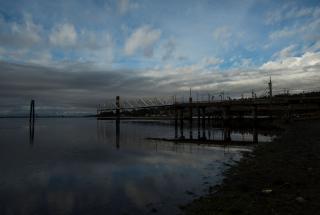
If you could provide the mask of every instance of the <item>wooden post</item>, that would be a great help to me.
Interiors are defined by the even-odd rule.
[[[198,139],[200,139],[200,119],[201,121],[200,117],[201,113],[200,112],[200,107],[198,107],[198,121],[197,119],[198,123]]]
[[[230,113],[230,106],[225,106],[223,109],[223,122],[224,126],[229,126],[231,116]]]
[[[31,100],[30,106],[29,121],[29,142],[31,146],[33,146],[34,136],[34,132],[35,116],[35,104],[34,100]]]
[[[30,109],[29,120],[30,124],[33,120],[34,122],[35,116],[35,112],[34,108],[35,104],[34,100],[31,100]]]
[[[256,121],[257,117],[257,107],[258,106],[254,105],[252,111],[252,116],[254,121]]]
[[[119,142],[120,134],[120,98],[118,95],[116,98],[116,148],[119,149],[120,147],[120,140]]]
[[[224,130],[224,141],[226,142],[230,142],[231,140],[231,135],[230,128],[229,127],[225,127]]]
[[[176,105],[175,106],[175,110],[174,108],[175,114],[175,120],[174,118],[175,122],[175,138],[178,138],[178,111]]]
[[[120,96],[117,96],[116,99],[116,115],[117,119],[120,118]]]
[[[183,139],[184,139],[184,133],[183,120],[184,116],[182,115],[184,114],[183,111],[184,113],[183,107],[180,111],[180,138]]]
[[[255,126],[253,129],[253,143],[258,143],[258,134],[257,129]]]
[[[202,110],[202,138],[205,139],[206,139],[205,132],[205,116],[206,112],[205,111],[205,107],[203,107]]]
[[[192,132],[193,128],[193,110],[192,103],[191,90],[190,90],[189,105],[189,133],[190,139],[193,139],[193,130]]]

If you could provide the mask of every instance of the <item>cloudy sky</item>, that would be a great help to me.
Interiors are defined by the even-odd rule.
[[[259,95],[264,95],[269,76],[272,76],[276,92],[280,92],[287,88],[291,91],[320,89],[320,1],[245,0],[241,1],[223,0],[219,1],[201,0],[115,0],[111,1],[67,0],[48,1],[42,0],[1,0],[0,5],[0,115],[26,112],[31,98],[36,100],[38,111],[49,112],[94,112],[97,105],[117,95],[124,97],[182,95],[192,88],[193,93],[218,95],[222,91],[231,96],[249,95],[253,88]]]

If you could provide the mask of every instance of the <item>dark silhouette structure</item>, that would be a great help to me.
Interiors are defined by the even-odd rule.
[[[29,142],[32,147],[34,140],[34,133],[35,117],[35,101],[33,100],[31,100],[30,106],[29,123]]]

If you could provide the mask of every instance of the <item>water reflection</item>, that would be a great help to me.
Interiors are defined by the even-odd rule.
[[[116,148],[119,149],[120,147],[120,120],[118,117],[116,120]]]
[[[270,142],[275,137],[276,133],[274,130],[262,130],[257,127],[249,128],[216,127],[209,124],[202,125],[201,128],[194,129],[192,125],[187,128],[183,126],[173,126],[170,122],[148,121],[136,121],[124,120],[120,121],[117,120],[113,121],[98,121],[98,138],[105,142],[109,141],[114,142],[117,149],[120,149],[120,145],[124,145],[125,148],[132,147],[153,148],[158,149],[159,147],[163,149],[168,145],[167,151],[170,147],[172,151],[182,150],[175,143],[185,143],[190,145],[190,147],[197,148],[200,143],[208,146],[211,144],[221,144],[225,146],[230,146],[234,145],[241,146],[245,146],[255,144],[259,142]],[[146,134],[146,137],[142,138],[136,135],[145,125],[148,125],[148,130],[142,132]],[[108,127],[115,122],[116,131],[114,136],[115,140],[109,140],[113,135]],[[132,130],[128,132],[127,127],[133,125],[136,129],[129,128]],[[192,138],[195,132],[201,135],[196,138]],[[184,136],[184,132],[189,132],[189,139]],[[130,143],[132,142],[139,143],[132,146]],[[160,130],[167,130],[161,134]],[[121,128],[124,133],[120,133]],[[180,136],[176,135],[180,132]],[[167,135],[171,133],[174,135]],[[120,144],[120,138],[122,139]]]
[[[185,204],[197,195],[204,195],[209,186],[213,186],[222,180],[222,172],[226,167],[225,163],[229,163],[241,158],[240,150],[246,149],[209,147],[193,144],[177,144],[170,142],[148,140],[147,137],[170,138],[175,137],[174,125],[167,121],[160,122],[122,121],[99,121],[89,119],[37,119],[36,126],[36,143],[31,151],[28,142],[32,145],[34,140],[35,124],[26,124],[25,119],[1,119],[0,128],[0,167],[1,171],[0,182],[0,215],[19,214],[70,214],[74,215],[91,214],[149,214],[156,210],[158,214],[175,214],[179,213],[178,205]],[[205,132],[209,138],[217,138],[225,134],[221,129],[207,127]],[[237,132],[231,131],[231,137],[236,138]]]
[[[273,130],[271,129],[262,129],[252,123],[252,127],[246,127],[242,128],[230,126],[228,123],[224,123],[223,125],[218,127],[214,125],[209,123],[205,123],[203,119],[202,122],[198,121],[197,129],[194,129],[192,124],[189,123],[189,127],[188,131],[185,129],[183,124],[179,126],[175,126],[175,134],[180,133],[180,136],[175,135],[174,138],[169,138],[165,140],[180,142],[188,142],[201,143],[199,142],[208,143],[223,143],[227,144],[232,143],[230,144],[236,143],[241,145],[242,143],[245,144],[251,143],[256,144],[260,142],[270,142],[278,133],[278,129]],[[189,137],[187,140],[184,135],[185,131],[189,133]],[[196,139],[193,138],[195,132],[198,134]]]
[[[29,142],[30,146],[33,146],[34,142],[35,125],[35,119],[31,120],[29,122]]]

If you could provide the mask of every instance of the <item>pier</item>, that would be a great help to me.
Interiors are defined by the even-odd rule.
[[[117,96],[115,107],[101,108],[97,110],[97,119],[117,118],[121,118],[122,112],[124,117],[130,117],[130,113],[140,111],[142,114],[147,112],[158,113],[162,112],[165,116],[159,114],[158,116],[154,116],[155,119],[168,118],[173,119],[176,125],[180,122],[181,125],[185,121],[189,121],[191,127],[195,117],[203,128],[205,125],[205,120],[212,121],[219,119],[228,123],[229,120],[234,119],[249,118],[253,119],[266,118],[279,118],[288,120],[318,113],[320,109],[320,96],[318,93],[310,96],[297,95],[261,98],[237,99],[222,100],[194,101],[191,96],[188,102],[177,102],[173,100],[171,103],[152,102],[144,102],[143,105],[126,105],[126,101],[120,102],[120,97]]]

